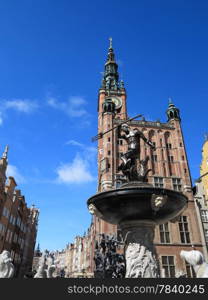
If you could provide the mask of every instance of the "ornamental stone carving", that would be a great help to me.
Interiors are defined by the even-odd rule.
[[[13,277],[14,273],[14,266],[12,262],[12,257],[11,259],[10,252],[5,250],[0,254],[0,278],[9,278]]]
[[[186,251],[182,250],[180,253],[181,258],[185,259],[189,264],[193,266],[197,278],[208,278],[208,263],[206,263],[203,255],[200,251],[196,250]]]
[[[139,223],[131,224],[125,223],[121,225],[122,232],[125,237],[125,247],[126,269],[126,278],[155,278],[159,276],[157,260],[156,259],[156,252],[153,244],[154,234],[154,228],[155,228],[153,224],[143,224]]]

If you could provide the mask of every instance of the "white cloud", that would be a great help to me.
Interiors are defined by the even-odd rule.
[[[72,97],[68,100],[72,103],[70,104],[75,107],[79,107],[81,105],[86,104],[86,102],[83,98],[79,97]]]
[[[87,103],[84,98],[80,97],[76,96],[78,97],[71,97],[65,102],[58,101],[57,99],[53,97],[49,97],[47,101],[47,104],[53,108],[63,111],[71,117],[81,117],[85,115],[88,115],[87,111],[85,110],[83,106],[85,106]]]
[[[77,184],[91,182],[97,179],[92,175],[92,170],[97,168],[96,159],[97,150],[96,147],[88,146],[75,140],[70,140],[66,142],[66,145],[74,146],[80,148],[81,150],[82,151],[76,153],[75,157],[72,162],[63,164],[59,167],[56,171],[58,175],[56,182],[60,183],[69,184]]]
[[[77,184],[91,182],[95,180],[93,176],[90,172],[90,168],[89,164],[87,160],[82,158],[78,155],[76,155],[76,156],[72,162],[73,163],[64,164],[57,169],[58,177],[57,182],[61,183],[70,184]]]
[[[75,140],[70,140],[66,142],[66,146],[67,145],[77,146],[88,152],[95,153],[97,153],[97,148],[92,146],[87,146],[82,143],[79,142]]]
[[[3,107],[5,110],[12,109],[22,112],[27,113],[29,113],[33,111],[37,108],[37,104],[33,101],[25,99],[26,100],[19,99],[15,99],[13,100],[5,100],[4,104],[3,102]]]
[[[54,107],[52,108],[62,109],[62,103],[58,103],[58,101],[54,98],[50,98],[52,97],[48,98],[47,102],[49,106]]]
[[[12,165],[8,165],[7,167],[6,176],[9,177],[9,176],[14,177],[15,180],[17,184],[21,184],[26,182],[25,178],[22,176],[16,166]]]
[[[4,124],[3,123],[4,117],[5,116],[7,111],[12,109],[19,112],[26,113],[30,113],[37,109],[38,107],[37,103],[34,101],[27,99],[14,99],[10,100],[4,99],[5,100],[1,100],[0,111],[0,125]]]
[[[78,146],[82,148],[85,146],[81,143],[74,140],[70,140],[66,142],[66,145],[69,145]]]

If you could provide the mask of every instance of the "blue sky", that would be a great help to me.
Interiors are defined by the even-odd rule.
[[[113,44],[119,66],[120,77],[124,80],[128,95],[128,112],[130,116],[141,113],[148,119],[166,121],[166,111],[169,97],[173,98],[175,105],[180,108],[186,145],[193,179],[198,177],[201,158],[201,149],[207,129],[208,87],[208,1],[177,0],[173,1],[123,0],[102,1],[38,0],[5,0],[0,2],[0,148],[2,153],[5,145],[9,144],[9,174],[14,175],[29,205],[35,204],[40,210],[38,240],[42,249],[63,249],[68,242],[72,242],[75,235],[82,234],[88,228],[91,218],[87,210],[86,201],[96,190],[96,144],[91,144],[91,137],[97,133],[97,94],[106,58],[109,36],[113,36]]]

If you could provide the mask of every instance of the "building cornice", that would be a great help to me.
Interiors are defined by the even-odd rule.
[[[162,129],[173,130],[176,128],[172,125],[167,123],[163,123],[155,121],[150,121],[138,120],[135,120],[128,122],[129,125],[142,127],[153,128]],[[124,120],[116,119],[113,121],[118,124],[124,122]]]

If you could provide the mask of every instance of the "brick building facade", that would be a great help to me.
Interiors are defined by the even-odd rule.
[[[85,277],[90,278],[94,276],[93,269],[94,271],[94,252],[93,252],[96,234],[95,235],[95,230],[94,223],[91,223],[91,224],[84,236],[76,236],[73,243],[68,244],[65,251],[65,271],[66,277]]]
[[[21,277],[27,272],[31,271],[34,249],[36,240],[38,219],[39,211],[33,206],[30,208],[28,208],[23,195],[21,195],[21,191],[15,188],[17,185],[14,178],[10,176],[7,181],[6,173],[7,165],[8,164],[7,157],[8,148],[7,147],[0,161],[0,254],[3,250],[7,250],[10,252],[15,268],[15,277]]]

